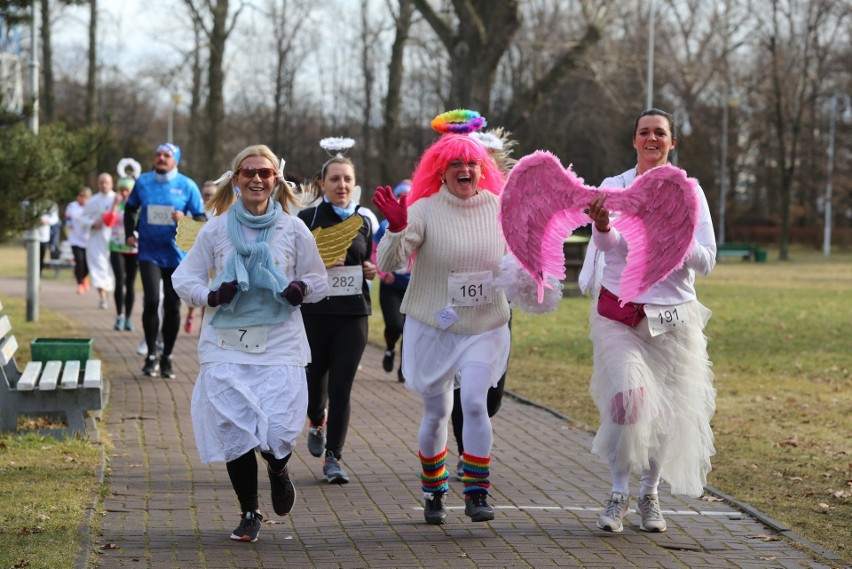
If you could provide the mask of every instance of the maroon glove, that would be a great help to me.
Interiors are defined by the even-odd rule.
[[[375,194],[372,200],[388,222],[388,230],[395,233],[401,231],[407,227],[407,193],[402,195],[398,201],[393,195],[393,189],[389,186],[379,187],[376,190]]]
[[[303,302],[306,291],[306,284],[301,281],[291,281],[290,283],[281,294],[292,306],[298,306]]]
[[[227,282],[221,284],[218,290],[209,292],[208,297],[208,305],[211,307],[215,307],[223,304],[227,304],[231,302],[238,291],[238,283],[236,280]]]

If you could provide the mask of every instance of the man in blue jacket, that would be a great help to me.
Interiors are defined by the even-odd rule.
[[[172,274],[185,255],[175,244],[177,223],[188,214],[199,220],[206,220],[199,188],[193,180],[178,172],[181,148],[171,143],[165,143],[158,146],[155,152],[153,170],[142,174],[136,182],[126,204],[124,220],[127,245],[138,246],[138,260],[144,295],[142,322],[148,351],[142,372],[147,376],[173,378],[172,353],[180,325],[180,300],[172,285]],[[163,350],[158,362],[156,347],[157,334],[160,327],[159,310],[161,283],[163,296],[163,320],[162,324]]]

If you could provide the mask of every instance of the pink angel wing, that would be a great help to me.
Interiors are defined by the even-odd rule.
[[[547,276],[552,276],[561,280],[565,278],[563,240],[577,228],[592,222],[584,210],[596,194],[597,189],[587,186],[570,169],[564,169],[558,158],[547,151],[537,151],[520,159],[513,168],[501,193],[500,216],[503,233],[510,251],[538,285],[538,301],[542,302]]]
[[[628,245],[627,265],[619,281],[619,296],[622,302],[630,301],[642,295],[652,286],[680,267],[691,249],[695,230],[699,217],[699,201],[696,180],[687,177],[684,171],[674,166],[666,165],[648,171],[638,178],[626,189],[601,189],[607,196],[605,207],[622,214],[611,224],[620,231]]]

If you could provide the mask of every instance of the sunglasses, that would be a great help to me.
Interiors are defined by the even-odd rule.
[[[257,175],[263,180],[269,179],[277,174],[276,170],[272,168],[261,168],[243,167],[238,168],[238,173],[248,178],[252,179]]]

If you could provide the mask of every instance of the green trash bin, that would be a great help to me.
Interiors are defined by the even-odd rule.
[[[755,251],[755,258],[756,262],[760,263],[764,263],[767,261],[767,257],[768,253],[767,250],[757,247]]]
[[[56,360],[64,362],[76,360],[84,362],[92,358],[93,338],[36,338],[31,341],[31,356],[33,361],[45,361]]]

